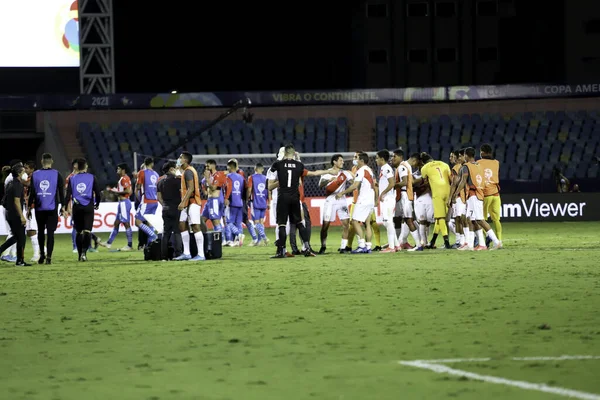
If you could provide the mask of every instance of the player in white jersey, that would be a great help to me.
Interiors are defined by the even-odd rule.
[[[349,220],[350,216],[346,197],[336,198],[337,194],[346,189],[346,183],[354,180],[351,172],[343,170],[344,159],[341,154],[334,154],[331,159],[332,170],[336,172],[335,174],[329,174],[321,176],[319,183],[319,187],[324,188],[327,195],[324,206],[323,213],[322,227],[320,232],[321,246],[318,254],[324,254],[326,250],[326,242],[330,223],[335,221],[337,216],[339,218],[343,228],[341,244],[339,252],[345,249],[348,243]]]
[[[407,243],[408,236],[410,233],[415,241],[415,247],[407,249],[410,251],[422,251],[423,249],[417,224],[415,224],[413,203],[414,199],[413,182],[412,167],[409,162],[404,160],[404,152],[400,149],[394,151],[394,158],[395,164],[398,164],[397,172],[398,180],[395,185],[401,193],[400,200],[402,211],[403,223],[399,240],[400,247]]]
[[[359,190],[356,204],[354,205],[351,218],[356,233],[359,237],[357,249],[352,251],[352,253],[371,253],[371,243],[372,231],[370,223],[365,223],[374,211],[376,203],[378,199],[378,191],[375,185],[373,170],[367,165],[369,160],[367,153],[359,153],[357,164],[358,169],[354,178],[354,182],[350,187],[336,195],[337,200],[343,198],[346,194],[351,193],[356,189]],[[363,223],[366,227],[366,234],[363,234]]]
[[[413,169],[413,185],[415,197],[414,204],[415,217],[419,225],[419,234],[421,239],[421,243],[426,249],[429,246],[427,240],[429,233],[429,228],[431,224],[435,222],[433,208],[433,201],[431,195],[431,190],[428,185],[424,183],[422,177],[420,169],[420,162],[419,153],[415,153],[407,160]]]
[[[23,208],[23,214],[26,215],[27,222],[26,223],[26,234],[30,239],[33,251],[33,256],[31,259],[32,262],[37,262],[40,257],[40,249],[37,234],[38,226],[36,218],[33,215],[28,205],[28,201],[32,176],[35,169],[35,162],[31,161],[27,161],[24,165],[24,172],[27,176],[24,194],[25,200],[25,204]]]
[[[466,242],[466,238],[464,234],[464,228],[468,227],[466,219],[466,205],[463,199],[465,195],[464,191],[456,194],[456,198],[453,200],[451,212],[451,217],[448,221],[448,225],[451,231],[455,234],[456,240],[455,244],[451,247],[456,248],[460,247]],[[453,185],[451,189],[451,194],[460,180],[459,172],[464,162],[464,149],[461,150],[453,151],[450,156],[450,161],[452,165],[452,175]]]
[[[397,236],[395,232],[394,219],[396,204],[396,196],[395,185],[396,183],[394,170],[389,163],[391,153],[387,150],[382,150],[377,153],[375,158],[377,166],[379,167],[379,182],[378,186],[379,192],[379,202],[382,219],[387,232],[388,242],[388,247],[380,252],[385,253],[392,253],[396,252],[396,248],[399,244]]]

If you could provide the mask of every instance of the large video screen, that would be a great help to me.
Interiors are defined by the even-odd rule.
[[[0,67],[79,67],[79,33],[78,8],[76,0],[0,0]]]

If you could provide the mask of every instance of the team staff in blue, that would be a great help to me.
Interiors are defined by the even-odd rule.
[[[87,261],[87,250],[90,246],[91,242],[91,232],[93,227],[94,217],[94,210],[98,210],[101,199],[101,189],[95,176],[87,172],[87,161],[82,158],[77,160],[77,171],[69,181],[65,201],[73,210],[67,210],[67,214],[72,214],[73,223],[77,232],[76,243],[79,256],[79,261]],[[71,198],[73,201],[72,207],[70,204]]]
[[[42,156],[42,168],[33,172],[31,182],[28,203],[28,209],[31,210],[33,206],[38,227],[37,235],[40,249],[40,257],[37,264],[51,264],[51,262],[54,246],[54,234],[57,228],[58,220],[58,206],[62,204],[61,215],[64,209],[65,199],[63,188],[64,184],[64,180],[61,174],[57,170],[52,168],[53,160],[51,154],[45,152]],[[47,250],[45,253],[45,239],[46,231],[48,236]],[[28,210],[28,215],[32,212]],[[26,217],[31,218],[31,214]]]

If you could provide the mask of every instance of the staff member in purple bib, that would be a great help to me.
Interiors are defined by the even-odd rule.
[[[38,228],[37,233],[40,251],[40,257],[37,264],[51,264],[51,260],[54,246],[54,235],[58,222],[58,214],[57,212],[59,204],[62,205],[61,214],[65,207],[65,198],[63,188],[64,184],[64,180],[62,176],[57,170],[52,168],[53,160],[51,154],[45,152],[42,156],[42,168],[33,172],[31,180],[29,199],[28,200],[29,209],[34,209]],[[48,235],[47,252],[44,251],[46,230]]]
[[[91,232],[93,227],[94,217],[94,210],[98,210],[101,199],[101,189],[95,176],[87,172],[87,161],[83,158],[77,160],[77,171],[69,181],[66,196],[66,204],[70,204],[72,198],[72,210],[67,210],[67,214],[71,214],[74,226],[77,232],[76,243],[79,256],[79,261],[87,261],[87,250],[90,246],[91,242]]]

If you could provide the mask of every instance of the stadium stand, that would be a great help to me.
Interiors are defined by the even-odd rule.
[[[251,154],[266,153],[275,154],[282,143],[292,142],[301,153],[324,152],[331,153],[348,151],[349,128],[346,118],[310,118],[306,119],[258,119],[248,125],[239,120],[226,120],[213,127],[210,131],[186,145],[186,150],[196,154]],[[175,121],[173,122],[119,123],[113,124],[83,123],[79,125],[78,138],[92,167],[101,182],[106,183],[114,180],[116,165],[123,162],[133,166],[133,152],[151,155],[158,155],[168,150],[177,143],[180,137],[199,131],[211,121]],[[179,154],[171,154],[166,158],[176,158]]]
[[[407,152],[427,151],[435,158],[447,161],[450,151],[468,146],[477,147],[484,143],[490,143],[495,148],[496,158],[505,165],[501,170],[501,179],[511,181],[538,181],[551,179],[554,166],[563,165],[565,176],[584,179],[596,177],[598,167],[592,162],[594,156],[600,152],[600,111],[583,111],[559,112],[528,112],[509,115],[499,114],[478,114],[444,115],[427,118],[396,116],[376,116],[376,131],[375,140],[377,149],[402,147]]]

